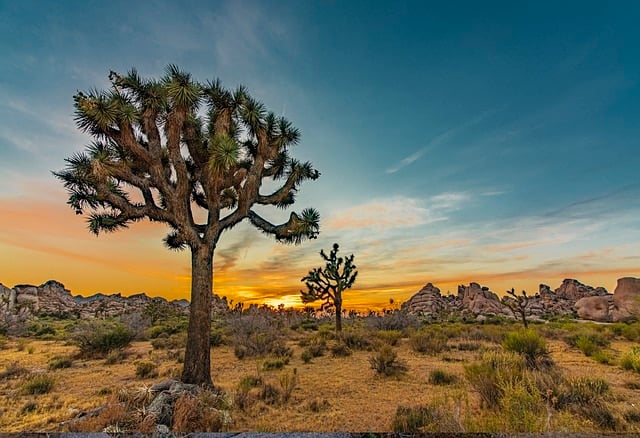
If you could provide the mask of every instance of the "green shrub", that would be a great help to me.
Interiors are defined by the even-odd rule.
[[[503,427],[504,431],[512,433],[539,433],[544,431],[546,415],[545,403],[531,375],[525,372],[520,380],[505,380],[500,384],[501,396],[499,406],[500,417],[504,423]]]
[[[142,378],[152,378],[158,376],[158,367],[156,363],[148,361],[141,361],[136,363],[136,370],[135,372],[137,377]]]
[[[454,433],[462,431],[460,425],[457,424],[450,412],[443,411],[437,406],[432,404],[410,407],[398,406],[391,427],[394,432],[401,434],[413,434],[432,433],[436,432],[443,433]]]
[[[443,370],[437,369],[431,371],[429,378],[429,383],[436,385],[449,385],[454,383],[458,380],[456,376]]]
[[[302,359],[304,363],[310,363],[312,360],[314,356],[313,355],[310,351],[309,349],[306,349],[302,351],[301,356],[301,361]]]
[[[584,348],[588,351],[597,347],[602,348],[606,348],[610,346],[610,341],[607,336],[607,334],[600,331],[596,331],[595,329],[582,329],[574,332],[565,337],[565,342],[569,345],[580,349]]]
[[[224,332],[223,330],[219,329],[212,329],[210,335],[210,346],[213,347],[218,347],[224,344],[225,343]],[[187,344],[182,344],[185,345]]]
[[[121,349],[129,346],[133,338],[132,333],[122,324],[117,322],[101,320],[90,320],[83,321],[77,325],[71,334],[72,341],[80,348],[80,355],[90,357],[107,355],[114,350]]]
[[[430,355],[437,355],[446,349],[447,345],[447,339],[441,334],[437,334],[423,330],[415,333],[411,336],[409,342],[411,347],[415,352]]]
[[[628,370],[632,370],[640,374],[640,347],[633,347],[632,349],[624,354],[623,355],[620,360],[620,364],[622,368]]]
[[[282,392],[281,395],[281,399],[282,403],[287,403],[290,399],[293,392],[297,386],[298,379],[297,370],[298,369],[294,368],[291,374],[286,372],[280,376],[279,381]]]
[[[510,332],[505,335],[502,345],[505,350],[511,352],[521,354],[524,358],[528,367],[532,369],[546,369],[553,365],[547,348],[545,339],[533,330],[518,331]]]
[[[482,345],[476,342],[461,342],[457,345],[457,349],[460,351],[476,351],[480,349]]]
[[[52,370],[67,368],[71,367],[73,363],[71,358],[69,357],[55,356],[49,360],[48,365],[49,369]]]
[[[580,377],[574,378],[567,378],[564,383],[564,388],[559,397],[557,403],[558,407],[565,407],[571,405],[578,405],[589,408],[598,404],[604,401],[609,394],[610,390],[608,382],[600,378]]]
[[[346,357],[351,355],[352,353],[351,349],[343,342],[342,341],[338,341],[331,345],[330,350],[333,357]]]
[[[289,357],[281,357],[277,358],[266,359],[263,363],[263,370],[267,371],[274,370],[278,370],[284,368],[289,362]]]
[[[276,387],[268,383],[263,383],[260,389],[259,395],[259,399],[264,401],[266,404],[271,405],[276,404],[280,400],[281,394],[280,390]]]
[[[51,391],[55,384],[55,380],[52,376],[45,374],[40,374],[42,375],[37,375],[30,378],[23,384],[21,389],[23,394],[28,395],[38,395],[45,394]]]
[[[180,349],[186,346],[187,334],[182,332],[180,333],[176,333],[171,335],[163,334],[151,340],[151,344],[154,349]]]
[[[479,393],[482,404],[489,408],[497,408],[504,394],[505,382],[516,382],[522,380],[526,366],[526,362],[522,355],[509,352],[489,352],[482,355],[481,361],[465,366],[465,376],[471,387]]]
[[[28,374],[29,370],[21,365],[17,362],[12,362],[7,365],[5,370],[0,375],[0,380],[21,376]]]
[[[613,357],[607,352],[602,350],[598,350],[591,355],[591,358],[595,360],[596,362],[607,365],[611,365],[615,362],[614,361]]]
[[[19,412],[19,415],[26,415],[30,413],[32,413],[36,411],[38,407],[37,403],[33,401],[27,401],[21,408]]]
[[[369,337],[369,333],[363,331],[349,330],[345,330],[338,335],[339,339],[351,350],[369,350],[372,348],[373,344]]]
[[[405,373],[408,371],[408,367],[405,361],[399,360],[397,354],[390,345],[383,345],[381,349],[374,355],[369,358],[369,362],[372,369],[378,374],[386,376],[397,376]]]
[[[376,336],[383,342],[393,346],[397,345],[400,340],[403,336],[402,331],[398,330],[381,330],[376,332]]]

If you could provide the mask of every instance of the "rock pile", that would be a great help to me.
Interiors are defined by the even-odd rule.
[[[125,297],[120,294],[107,295],[99,293],[88,297],[74,296],[59,282],[51,280],[39,286],[27,285],[17,285],[10,289],[0,283],[0,315],[23,315],[69,317],[85,319],[99,317],[111,317],[129,313],[142,312],[151,302],[160,302],[169,304],[182,313],[189,313],[189,302],[185,300],[168,301],[159,297],[150,297],[143,293]],[[218,313],[228,311],[227,300],[214,295],[212,307],[212,313]]]
[[[623,321],[640,316],[640,279],[629,277],[618,279],[618,285],[613,295],[608,293],[604,287],[593,288],[574,279],[565,279],[559,287],[552,291],[549,286],[541,284],[536,295],[529,297],[528,313],[532,319],[557,315],[576,316],[583,319],[605,322]],[[423,288],[402,305],[402,309],[412,314],[424,316],[436,319],[446,314],[457,313],[464,315],[474,315],[481,320],[489,316],[500,316],[513,317],[511,310],[501,302],[500,298],[488,288],[473,282],[467,286],[459,285],[457,295],[441,296],[439,288],[428,282]]]

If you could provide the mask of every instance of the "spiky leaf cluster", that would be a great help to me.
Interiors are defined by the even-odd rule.
[[[317,179],[320,173],[308,162],[302,163],[290,157],[290,148],[300,141],[300,132],[287,120],[270,112],[241,86],[232,91],[223,88],[219,81],[201,83],[171,64],[161,80],[144,79],[133,69],[124,76],[110,72],[111,90],[79,92],[74,96],[76,124],[95,139],[85,150],[66,159],[66,168],[53,174],[62,181],[69,194],[68,204],[79,214],[88,214],[89,229],[94,233],[115,231],[143,218],[166,223],[172,228],[164,241],[169,248],[180,249],[216,242],[222,232],[247,219],[260,230],[286,243],[298,243],[308,238],[315,238],[319,231],[319,214],[314,209],[304,209],[301,214],[293,213],[285,224],[275,225],[251,209],[256,204],[285,208],[294,203],[296,193],[303,181]],[[260,188],[265,178],[282,182],[279,189],[267,194],[260,193]],[[205,209],[206,219],[197,221],[194,206]]]
[[[356,267],[353,254],[344,258],[338,257],[339,245],[335,242],[328,256],[322,249],[320,255],[326,263],[324,268],[320,267],[312,269],[301,281],[305,283],[308,291],[300,291],[301,297],[303,303],[310,303],[319,300],[324,301],[320,308],[324,310],[330,309],[336,305],[336,300],[341,302],[342,298],[341,294],[345,290],[351,288],[357,277]]]

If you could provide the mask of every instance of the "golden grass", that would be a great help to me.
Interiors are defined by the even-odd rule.
[[[259,376],[265,382],[279,388],[280,376],[297,368],[297,385],[287,403],[268,404],[256,398],[244,411],[236,407],[231,413],[233,431],[291,432],[310,431],[352,431],[389,432],[397,407],[422,405],[434,402],[447,405],[453,415],[457,415],[478,429],[489,428],[495,419],[482,410],[477,395],[470,390],[464,378],[464,365],[476,360],[481,352],[450,350],[435,356],[426,356],[412,352],[407,339],[402,339],[394,349],[410,368],[406,375],[398,377],[377,377],[368,362],[372,352],[356,351],[347,358],[333,358],[327,354],[306,364],[299,358],[303,349],[291,340],[288,345],[295,351],[291,361],[283,370],[264,371],[260,360],[247,359],[240,361],[234,355],[232,347],[224,346],[212,350],[212,375],[216,386],[233,395],[243,377],[248,375]],[[21,394],[21,386],[27,376],[16,375],[0,379],[0,429],[4,432],[53,432],[66,430],[62,423],[71,419],[80,412],[105,404],[120,388],[147,385],[178,375],[182,365],[167,357],[167,351],[154,351],[148,342],[135,342],[127,350],[128,356],[120,363],[106,365],[104,359],[88,360],[74,359],[72,367],[48,371],[48,361],[55,356],[73,356],[77,349],[61,342],[29,340],[34,349],[31,355],[24,349],[20,352],[14,339],[0,352],[0,373],[13,364],[27,368],[31,374],[47,372],[55,378],[56,384],[50,393],[36,396]],[[640,382],[640,375],[616,366],[602,365],[561,341],[549,341],[549,349],[554,362],[566,376],[601,377],[608,381],[613,393],[613,411],[623,414],[637,402],[637,392],[627,387],[628,382]],[[552,420],[550,429],[560,431],[598,431],[587,423],[564,413],[556,413]],[[158,362],[159,377],[143,379],[136,377],[136,363],[141,360]],[[443,386],[429,384],[429,375],[435,369],[441,369],[458,377],[456,384]],[[614,341],[610,347],[615,358],[635,345],[625,341]],[[483,348],[501,348],[495,344],[483,343]],[[628,430],[640,431],[636,426],[630,425]]]

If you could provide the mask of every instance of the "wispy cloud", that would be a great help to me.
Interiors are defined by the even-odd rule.
[[[430,140],[426,145],[404,158],[394,165],[386,169],[384,173],[391,174],[395,173],[416,161],[426,154],[430,150],[447,143],[458,134],[480,123],[500,110],[499,109],[486,111],[471,119],[459,125],[449,129]]]

